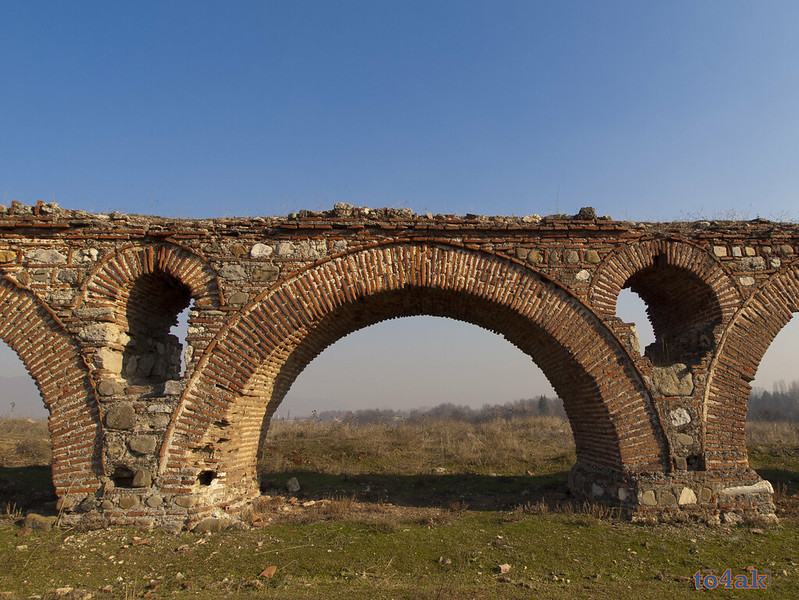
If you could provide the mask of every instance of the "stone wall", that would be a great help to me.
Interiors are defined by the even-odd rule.
[[[799,226],[757,220],[748,222],[620,223],[586,208],[577,215],[502,217],[414,214],[408,210],[359,208],[341,204],[324,213],[304,211],[289,216],[190,220],[119,214],[97,215],[41,203],[33,208],[15,203],[0,210],[0,335],[22,358],[49,409],[54,451],[53,479],[68,520],[93,515],[113,522],[188,526],[205,517],[234,512],[258,493],[255,460],[270,418],[298,374],[323,349],[354,330],[392,317],[427,314],[464,320],[502,334],[537,362],[562,398],[574,433],[578,458],[569,480],[573,494],[624,508],[638,518],[733,518],[741,514],[773,514],[770,488],[748,467],[744,431],[749,384],[768,345],[799,307]],[[616,317],[616,300],[625,286],[638,293],[646,303],[657,341],[641,350],[634,326]],[[186,349],[169,332],[178,312],[191,306]]]

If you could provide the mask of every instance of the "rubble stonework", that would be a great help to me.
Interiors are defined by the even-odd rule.
[[[635,518],[729,521],[744,516],[773,515],[772,488],[749,468],[744,433],[749,384],[766,349],[799,306],[799,226],[758,220],[745,222],[649,223],[618,222],[585,209],[575,216],[417,215],[406,209],[372,209],[339,204],[327,212],[302,211],[287,216],[191,220],[120,214],[92,214],[41,203],[0,207],[0,337],[22,358],[49,409],[53,454],[53,480],[65,520],[100,519],[113,523],[180,527],[231,516],[258,493],[256,459],[267,422],[302,369],[327,346],[355,330],[388,318],[423,314],[457,318],[502,334],[538,363],[563,401],[575,438],[577,461],[569,477],[570,492],[587,500],[621,507]],[[640,350],[635,327],[616,318],[616,299],[627,286],[646,302],[657,341]],[[169,332],[178,312],[190,305],[186,348]]]

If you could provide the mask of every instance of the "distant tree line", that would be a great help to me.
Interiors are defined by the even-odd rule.
[[[799,421],[799,381],[794,381],[789,384],[782,381],[775,383],[771,392],[760,389],[753,390],[750,396],[748,407],[748,419],[755,421]]]
[[[359,425],[404,422],[416,424],[437,420],[451,420],[476,424],[499,420],[508,420],[521,417],[546,416],[566,418],[562,400],[541,395],[535,398],[517,400],[503,404],[484,404],[480,409],[452,403],[443,403],[431,408],[423,408],[408,410],[378,409],[364,409],[353,411],[330,411],[314,412],[311,419],[326,422],[343,422]],[[748,405],[748,419],[755,421],[799,421],[799,380],[788,384],[781,381],[775,384],[772,391],[757,388],[752,391]]]
[[[414,424],[428,422],[432,420],[451,420],[477,424],[498,420],[507,420],[521,417],[544,416],[566,417],[562,402],[559,398],[550,398],[543,395],[532,399],[523,399],[503,404],[485,404],[480,409],[451,403],[443,403],[431,408],[424,408],[408,410],[376,409],[364,409],[353,411],[325,411],[316,413],[310,418],[322,421],[332,421],[352,423],[357,425],[405,422]]]

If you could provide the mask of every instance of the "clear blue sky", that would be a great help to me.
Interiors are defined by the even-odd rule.
[[[0,203],[55,201],[63,206],[101,212],[114,210],[186,217],[285,214],[302,208],[325,209],[340,201],[358,205],[410,207],[417,212],[515,214],[574,212],[586,204],[619,219],[674,220],[711,217],[799,220],[799,3],[785,1],[539,2],[398,1],[322,2],[49,2],[0,0]],[[374,354],[390,364],[411,351],[400,340],[439,326],[405,320],[406,334],[390,329],[376,335]],[[484,332],[461,326],[436,335],[450,340],[440,371],[469,362],[456,354]],[[314,375],[323,355],[299,379],[295,395],[332,394],[333,375]],[[529,396],[530,382],[499,390],[497,381],[524,379],[504,372],[492,385],[494,402]],[[503,354],[482,355],[482,340],[472,348],[487,367],[513,362]],[[382,406],[381,391],[369,388],[364,402]],[[312,393],[301,387],[313,376],[324,380]],[[461,369],[447,381],[460,380],[475,369]],[[440,394],[463,395],[444,385]],[[353,362],[343,357],[335,372]],[[466,380],[465,391],[481,387]],[[500,341],[504,352],[519,352]],[[406,374],[423,368],[405,365]]]

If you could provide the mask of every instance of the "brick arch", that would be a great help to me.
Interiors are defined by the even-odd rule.
[[[92,270],[79,296],[84,307],[112,308],[112,319],[128,338],[123,348],[120,375],[136,384],[158,384],[170,379],[179,379],[182,345],[170,332],[179,313],[193,301],[195,310],[212,309],[222,304],[217,273],[199,256],[175,244],[162,243],[143,246],[128,246],[105,258]]]
[[[171,242],[147,246],[127,246],[104,258],[90,273],[79,295],[78,306],[113,306],[118,310],[124,308],[133,283],[144,275],[162,274],[170,277],[187,287],[198,308],[212,308],[221,305],[221,297],[217,275],[207,262],[192,252]]]
[[[87,367],[78,347],[54,314],[30,292],[3,278],[0,282],[0,337],[19,357],[32,377],[49,412],[49,429],[53,449],[52,462],[52,476],[57,495],[94,493],[99,490],[103,473],[101,457],[102,433],[95,393]]]
[[[708,374],[708,383],[705,394],[705,430],[706,461],[709,467],[722,468],[748,468],[748,458],[745,435],[745,422],[752,381],[763,357],[776,336],[799,310],[799,262],[784,267],[767,281],[743,306],[735,316],[727,329]]]
[[[635,366],[601,320],[568,292],[525,267],[492,254],[446,245],[391,244],[364,249],[322,261],[263,293],[223,330],[202,358],[176,412],[161,450],[160,472],[165,483],[179,488],[194,484],[197,472],[207,468],[226,474],[228,484],[246,486],[254,478],[256,454],[260,432],[298,373],[323,349],[354,330],[391,317],[426,314],[445,316],[474,323],[502,334],[535,359],[565,401],[578,447],[578,461],[616,472],[665,470],[666,449],[654,410]]]
[[[648,316],[658,339],[655,344],[647,349],[647,355],[656,362],[670,363],[675,361],[692,362],[710,353],[715,346],[716,327],[731,318],[740,302],[740,292],[735,282],[722,267],[706,250],[683,241],[655,239],[626,245],[611,253],[596,270],[591,289],[591,303],[595,310],[606,317],[615,317],[617,300],[621,290],[627,286],[639,295],[647,305]]]
[[[718,261],[711,257],[707,250],[684,241],[664,239],[654,239],[624,245],[611,253],[605,258],[595,273],[591,287],[591,304],[597,312],[610,316],[615,316],[618,296],[625,283],[637,273],[654,266],[669,266],[685,270],[699,278],[714,292],[724,317],[728,318],[733,314],[740,301],[740,293],[735,283]]]

